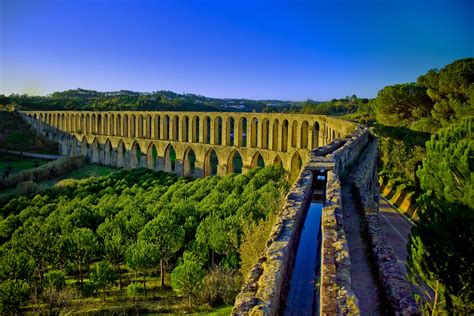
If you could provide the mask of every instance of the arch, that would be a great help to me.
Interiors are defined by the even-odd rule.
[[[86,124],[85,129],[85,133],[88,134],[91,132],[91,122],[90,115],[88,114],[86,114],[85,121]]]
[[[217,154],[213,148],[212,148],[206,153],[205,157],[204,166],[204,176],[209,176],[216,175],[219,163]]]
[[[110,114],[109,117],[109,124],[107,133],[108,137],[110,135],[115,135],[115,118],[114,114]]]
[[[231,152],[231,153],[228,158],[227,165],[227,173],[242,173],[243,165],[243,160],[241,155],[239,151],[235,149]]]
[[[314,122],[312,130],[312,140],[311,149],[313,149],[319,147],[319,140],[320,126],[318,122]]]
[[[272,150],[277,151],[279,150],[279,145],[278,147],[279,141],[279,121],[280,120],[276,119],[273,121],[272,132]]]
[[[127,114],[124,114],[123,117],[123,124],[122,129],[121,136],[128,137],[129,133],[129,119]]]
[[[261,132],[260,139],[261,137],[260,145],[262,149],[268,149],[269,147],[269,125],[270,123],[268,119],[266,118],[264,119],[263,120],[261,126]]]
[[[257,151],[254,155],[251,162],[251,168],[261,167],[261,168],[265,167],[265,163],[263,158],[261,154]]]
[[[147,167],[150,169],[154,170],[158,170],[158,156],[156,147],[154,144],[150,144],[147,151]]]
[[[163,140],[169,140],[169,134],[170,136],[169,130],[170,120],[168,115],[165,115],[163,118]]]
[[[210,144],[211,143],[210,138],[211,138],[210,129],[211,121],[209,116],[205,116],[202,121],[202,142],[206,144]]]
[[[300,142],[300,148],[304,149],[308,149],[308,133],[309,125],[307,121],[303,121],[302,125],[301,123],[301,127],[300,131],[301,133]]]
[[[225,145],[229,146],[233,146],[235,142],[234,143],[235,127],[235,121],[234,117],[231,116],[227,118],[226,122],[225,141]]]
[[[144,138],[144,130],[143,125],[144,121],[142,113],[137,116],[137,135],[135,135],[139,138]]]
[[[191,127],[191,142],[196,143],[200,142],[199,141],[199,135],[200,123],[200,119],[197,115],[192,118]]]
[[[152,119],[151,115],[147,115],[145,119],[145,124],[144,137],[148,139],[151,139],[152,137]]]
[[[167,172],[175,172],[176,168],[176,152],[174,148],[171,144],[168,144],[168,145],[165,151],[164,164],[164,171]]]
[[[291,138],[291,147],[293,148],[297,147],[297,143],[298,127],[298,123],[295,119],[292,123]]]
[[[178,141],[179,139],[179,117],[176,115],[175,114],[172,118],[171,127],[171,139],[175,141]]]
[[[214,118],[214,132],[213,130],[214,136],[214,144],[218,145],[222,145],[223,143],[222,137],[223,121],[221,117],[220,116],[216,116],[218,117]]]
[[[181,126],[181,140],[185,142],[190,142],[189,131],[189,118],[186,114],[184,117],[183,115]]]
[[[108,114],[104,114],[103,117],[103,126],[101,130],[99,132],[104,135],[109,135],[109,116]]]
[[[131,156],[130,167],[133,168],[140,168],[141,164],[141,150],[139,145],[138,142],[135,141],[131,149]]]
[[[152,129],[155,130],[152,132],[153,134],[152,138],[155,139],[159,140],[161,136],[161,120],[160,115],[156,115],[153,117],[153,121],[154,125]]]
[[[186,150],[183,159],[183,175],[186,177],[192,177],[196,175],[195,164],[196,160],[196,156],[191,146],[189,146]]]
[[[111,130],[111,135],[117,136],[121,136],[122,134],[122,119],[120,114],[117,114],[115,117],[115,128]]]
[[[102,134],[102,127],[103,129],[102,122],[102,115],[100,114],[98,114],[96,119],[97,121],[96,134]]]
[[[123,140],[120,140],[117,146],[117,167],[125,167],[126,157],[126,151],[125,146]]]
[[[302,160],[300,154],[297,152],[295,152],[292,158],[290,168],[289,179],[290,183],[293,183],[297,178],[298,177],[302,167]]]
[[[136,116],[133,114],[130,115],[129,126],[129,136],[132,137],[136,137]]]
[[[112,165],[112,147],[111,143],[109,139],[107,139],[104,146],[104,165]]]
[[[282,152],[286,152],[288,148],[288,127],[289,125],[288,120],[285,119],[282,123],[281,130],[281,147],[280,147]]]
[[[282,167],[282,161],[279,155],[277,155],[274,160],[273,162],[273,166],[278,166]]]
[[[240,117],[242,118],[239,118],[237,131],[237,146],[240,147],[245,147],[247,143],[247,119],[244,117]]]
[[[91,162],[94,163],[98,163],[100,159],[99,158],[99,143],[97,139],[98,138],[94,138],[92,145],[92,155]]]
[[[96,115],[94,112],[91,116],[91,130],[90,132],[95,135],[97,132],[97,122]]]

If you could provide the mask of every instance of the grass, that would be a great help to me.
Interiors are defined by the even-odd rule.
[[[146,297],[142,297],[135,301],[128,297],[126,293],[128,284],[132,282],[142,282],[142,278],[136,275],[132,272],[123,272],[124,288],[120,290],[118,282],[112,287],[105,292],[106,299],[104,302],[104,292],[100,291],[93,297],[85,297],[72,300],[69,306],[64,309],[61,313],[70,314],[93,314],[91,315],[119,314],[172,315],[186,314],[195,315],[222,316],[231,314],[232,306],[221,306],[213,308],[206,304],[201,306],[195,306],[191,311],[187,305],[187,299],[178,296],[170,287],[170,273],[165,274],[165,288],[161,287],[161,280],[159,275],[148,276],[146,281],[147,293]],[[29,304],[23,310],[24,313],[37,313],[39,309],[44,312],[47,308],[46,304]],[[79,288],[75,276],[70,276],[66,278],[67,286]],[[89,280],[84,277],[84,281]]]
[[[8,167],[12,167],[10,173],[14,173],[23,170],[34,168],[47,163],[49,160],[40,159],[21,156],[5,154],[3,152],[0,156],[0,171],[4,175]]]

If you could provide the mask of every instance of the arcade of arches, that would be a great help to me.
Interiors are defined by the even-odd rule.
[[[320,115],[273,113],[199,112],[171,112],[123,111],[101,112],[69,111],[26,111],[21,113],[25,120],[38,132],[58,142],[60,146],[62,155],[86,155],[90,162],[127,168],[145,167],[174,173],[178,175],[196,177],[237,172],[245,173],[252,167],[280,164],[290,173],[290,178],[296,178],[311,149],[326,145],[336,139],[348,135],[356,126],[352,123],[339,119]]]

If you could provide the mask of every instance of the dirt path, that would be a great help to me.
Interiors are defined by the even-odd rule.
[[[351,265],[351,279],[352,289],[359,300],[359,304],[361,315],[380,315],[381,307],[381,302],[379,296],[379,290],[375,278],[375,273],[372,272],[368,256],[369,250],[361,234],[361,212],[357,207],[351,191],[351,186],[346,180],[342,184],[342,197],[344,220],[344,229],[348,243]]]

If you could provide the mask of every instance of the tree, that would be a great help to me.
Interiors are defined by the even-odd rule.
[[[376,117],[378,122],[391,126],[408,126],[415,121],[425,117],[430,117],[433,106],[433,101],[426,95],[426,88],[415,83],[410,83],[406,84],[398,84],[391,86],[387,86],[379,91],[375,103]]]
[[[65,307],[70,304],[71,300],[77,297],[77,292],[73,289],[65,286],[65,275],[63,271],[57,270],[52,270],[45,274],[45,280],[46,286],[42,294],[43,297],[49,307],[49,315],[59,315],[61,310]]]
[[[16,280],[10,280],[3,281],[0,285],[0,312],[4,314],[18,314],[20,310],[21,305],[25,302],[28,297],[29,293],[29,288],[26,282],[22,280],[14,281]]]
[[[474,256],[474,234],[472,228],[474,224],[473,194],[472,177],[474,166],[472,159],[474,151],[474,146],[472,128],[473,118],[467,118],[442,130],[427,143],[427,156],[422,167],[417,174],[420,179],[421,189],[425,192],[417,201],[419,206],[418,221],[412,230],[412,234],[409,246],[409,254],[408,267],[411,278],[416,284],[425,283],[442,297],[440,301],[444,300],[446,309],[452,314],[471,314],[474,309],[474,268],[471,261]],[[430,306],[439,309],[435,305]]]
[[[167,212],[163,212],[155,218],[146,224],[142,231],[139,234],[139,238],[153,244],[156,248],[160,261],[161,287],[165,286],[164,282],[165,272],[164,262],[170,259],[183,245],[185,236],[185,232],[172,213]]]
[[[126,256],[127,265],[132,269],[138,272],[142,271],[143,281],[143,287],[146,296],[146,270],[153,267],[158,263],[159,259],[159,255],[156,246],[153,244],[143,240],[139,240],[133,244],[127,249]]]
[[[172,271],[171,278],[171,282],[173,290],[179,294],[187,297],[189,306],[192,307],[192,302],[197,296],[201,289],[202,284],[205,274],[205,272],[201,264],[195,261],[192,256],[184,256],[182,262]]]
[[[94,233],[90,229],[86,228],[74,228],[72,232],[68,237],[68,255],[71,261],[77,264],[79,268],[79,274],[81,289],[82,291],[84,282],[83,281],[84,267],[88,267],[93,255],[97,251],[98,247],[98,242],[96,237]]]
[[[104,289],[104,302],[106,299],[106,292],[107,288],[115,282],[117,278],[116,274],[113,268],[108,261],[102,261],[97,263],[91,273],[90,277],[92,281],[96,283],[98,287]]]
[[[120,264],[124,262],[127,247],[126,242],[119,225],[114,225],[114,222],[107,221],[99,226],[98,233],[100,233],[104,241],[105,256],[115,267],[115,269],[119,277],[119,282],[120,288],[122,291],[122,275],[120,267]],[[100,229],[106,227],[107,224],[114,227],[109,231],[106,229]]]

